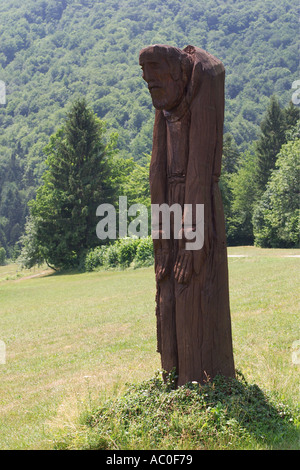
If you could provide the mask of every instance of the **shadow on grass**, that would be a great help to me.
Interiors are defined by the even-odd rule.
[[[258,442],[270,448],[281,448],[288,447],[295,448],[299,446],[300,435],[299,422],[299,410],[291,409],[287,404],[282,402],[272,395],[268,395],[260,388],[255,384],[248,384],[243,375],[237,370],[237,379],[232,379],[220,376],[218,376],[211,382],[203,386],[200,392],[204,396],[204,400],[208,408],[211,406],[215,413],[221,416],[226,414],[226,423],[229,424],[231,419],[235,421],[239,424],[240,429],[244,429],[249,434]]]
[[[71,269],[62,269],[52,270],[54,271],[49,274],[51,276],[60,276],[67,275],[69,276],[74,275],[83,274],[86,272],[83,270],[78,269],[72,268],[74,269],[69,268]]]

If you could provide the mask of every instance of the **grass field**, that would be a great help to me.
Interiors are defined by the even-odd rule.
[[[156,339],[154,307],[155,285],[152,267],[132,270],[59,275],[45,268],[17,273],[15,265],[0,267],[0,339],[6,344],[6,364],[0,364],[0,449],[52,449],[53,445],[47,424],[57,420],[72,424],[83,403],[101,396],[119,393],[124,387],[125,382],[137,382],[151,378],[160,366],[160,359],[156,351]],[[293,343],[300,339],[299,322],[299,250],[266,250],[249,247],[229,247],[230,294],[234,349],[236,368],[243,372],[247,380],[266,390],[276,392],[280,400],[290,403],[299,403],[299,365],[292,361]]]

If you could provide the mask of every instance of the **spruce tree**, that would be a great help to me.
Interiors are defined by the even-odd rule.
[[[256,152],[258,158],[257,179],[258,188],[260,192],[263,192],[271,174],[271,170],[275,168],[276,157],[279,152],[281,147],[285,142],[285,134],[286,128],[285,113],[281,108],[277,98],[272,96],[264,118],[260,125],[261,134],[259,140],[257,141]]]
[[[227,173],[233,173],[237,171],[238,162],[239,158],[239,151],[236,143],[233,137],[230,133],[226,133],[223,138],[223,142],[222,163],[222,173],[220,174]]]
[[[290,101],[289,105],[284,109],[285,120],[286,124],[287,130],[293,130],[293,129],[297,124],[300,118],[300,112],[299,108]]]
[[[35,200],[31,202],[31,215],[34,219],[35,233],[35,243],[39,250],[40,256],[51,266],[62,268],[78,266],[81,256],[89,249],[99,244],[96,234],[96,207],[103,202],[111,202],[112,194],[112,189],[109,179],[109,160],[104,141],[105,125],[89,108],[84,100],[79,100],[74,103],[63,127],[50,138],[50,143],[45,149],[48,167],[43,177],[44,183],[39,189]]]

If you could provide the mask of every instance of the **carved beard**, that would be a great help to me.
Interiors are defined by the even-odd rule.
[[[167,103],[168,105],[168,100],[165,96],[157,97],[152,93],[151,94],[152,102],[154,107],[159,110],[160,110],[166,109]]]
[[[170,110],[174,108],[181,102],[183,94],[184,89],[183,85],[182,87],[178,82],[168,83],[168,86],[159,86],[149,87],[149,89],[154,107],[159,110]]]

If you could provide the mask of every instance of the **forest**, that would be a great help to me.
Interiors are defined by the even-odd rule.
[[[37,0],[8,0],[0,4],[1,21],[0,30],[0,80],[6,84],[6,104],[0,106],[0,243],[10,257],[17,256],[29,211],[28,202],[35,198],[37,190],[43,183],[50,137],[61,128],[74,100],[84,98],[106,128],[103,137],[106,143],[113,142],[116,161],[112,176],[121,182],[121,188],[131,192],[131,199],[136,201],[147,196],[147,167],[151,150],[154,112],[149,94],[142,79],[138,61],[139,49],[150,44],[163,43],[181,47],[191,44],[203,48],[223,60],[226,70],[223,176],[221,182],[229,244],[252,244],[256,242],[265,246],[294,246],[299,242],[294,234],[297,230],[297,218],[295,205],[298,195],[296,170],[299,136],[296,126],[300,109],[291,103],[293,82],[298,79],[297,43],[298,23],[297,0],[264,1],[222,0],[188,0],[184,2],[177,0],[141,0]],[[287,190],[281,189],[288,209],[282,210],[285,216],[275,214],[273,207],[284,207],[276,191],[280,177],[288,185],[289,197],[285,197]],[[134,183],[132,175],[141,179],[140,192]],[[293,181],[286,181],[286,174],[295,174]],[[261,174],[267,174],[267,181],[261,178]],[[125,179],[130,166],[130,178]],[[284,233],[292,234],[288,240]],[[122,175],[115,175],[118,168]]]

